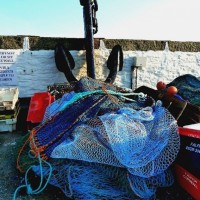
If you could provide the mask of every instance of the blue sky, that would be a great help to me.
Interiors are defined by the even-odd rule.
[[[200,12],[199,13],[200,4],[200,0],[192,0],[188,1],[184,0],[97,0],[99,8],[97,15],[99,30],[95,37],[103,38],[132,39],[161,40],[194,41],[200,41],[200,30],[199,26]],[[82,11],[83,8],[80,4],[79,0],[0,0],[0,16],[1,22],[0,35],[32,35],[50,37],[83,38],[84,36],[83,16]]]

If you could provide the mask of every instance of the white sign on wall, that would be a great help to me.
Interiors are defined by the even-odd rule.
[[[16,68],[14,64],[16,60],[16,52],[12,50],[0,50],[0,86],[17,85],[17,77]]]

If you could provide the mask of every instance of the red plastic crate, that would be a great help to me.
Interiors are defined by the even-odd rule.
[[[197,138],[200,139],[200,130],[198,130],[190,128],[179,127],[179,132],[180,136],[185,136],[193,138]]]
[[[177,181],[183,189],[184,189],[195,199],[200,200],[200,130],[195,130],[195,129],[179,127],[179,131],[181,142],[181,144],[180,151],[176,160],[175,167],[175,169]]]
[[[199,200],[200,200],[200,179],[199,179],[192,174],[184,168],[181,166],[177,164],[175,164],[176,176],[176,178],[180,186],[186,190],[194,199]]]
[[[55,97],[50,95],[50,93],[48,92],[41,92],[39,93],[35,93],[31,98],[31,99],[28,112],[27,118],[27,122],[30,122],[34,124],[39,123],[43,120],[44,114],[47,107],[48,106],[55,100]]]

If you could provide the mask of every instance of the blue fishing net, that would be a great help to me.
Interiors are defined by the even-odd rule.
[[[39,153],[42,159],[47,159],[53,168],[51,173],[47,167],[43,168],[43,173],[46,178],[50,172],[52,176],[49,183],[60,188],[68,197],[72,197],[77,200],[88,199],[94,200],[103,199],[107,200],[120,199],[135,199],[139,198],[147,199],[152,198],[155,194],[157,187],[165,187],[173,184],[173,178],[168,169],[175,159],[178,153],[180,145],[179,136],[177,132],[178,127],[176,121],[173,117],[162,105],[160,101],[147,106],[146,101],[147,97],[144,95],[133,94],[124,89],[120,89],[112,85],[105,85],[86,78],[77,83],[75,90],[52,104],[47,109],[42,123],[34,129],[31,134],[31,147],[33,152]],[[39,175],[40,166],[35,165],[33,169],[35,173]],[[127,94],[132,95],[131,99],[127,97]]]
[[[51,155],[52,158],[65,158],[105,164],[126,168],[134,175],[145,177],[155,176],[167,169],[174,160],[179,150],[179,137],[177,133],[177,125],[174,119],[167,110],[158,104],[157,104],[154,109],[148,108],[138,111],[129,108],[119,109],[118,111],[99,116],[98,118],[90,120],[86,123],[83,123],[76,127],[72,133],[73,141],[64,141],[55,147]]]
[[[148,178],[143,178],[139,176],[133,176],[132,174],[128,174],[128,178],[130,185],[131,188],[134,192],[136,194],[142,199],[149,199],[150,197],[155,198],[156,191],[158,187],[168,187],[172,185],[174,181],[172,172],[169,170],[167,170],[162,173],[157,175],[158,176],[152,176]]]
[[[148,199],[154,199],[158,187],[168,187],[172,185],[174,181],[173,176],[170,170],[167,170],[157,176],[153,176],[148,178],[144,178],[130,174],[126,169],[107,165],[98,164],[72,160],[58,160],[51,159],[51,163],[53,167],[52,177],[49,183],[61,189],[66,196],[66,197],[71,198],[78,200],[117,200]],[[43,167],[43,174],[46,179],[50,172],[48,167]],[[38,175],[40,175],[40,170],[39,166],[34,166],[33,171]]]
[[[117,92],[131,92],[132,90],[128,88],[119,87],[115,85],[103,82],[98,80],[92,79],[89,77],[84,77],[82,78],[75,84],[74,89],[75,92],[82,92],[94,90],[102,89],[102,87],[106,87],[107,90],[111,90]]]
[[[170,85],[176,86],[178,90],[178,94],[184,98],[184,99],[189,101],[191,103],[195,105],[196,105],[200,106],[200,79],[199,79],[193,75],[189,74],[185,74],[185,75],[180,76],[175,79],[166,86],[172,86]]]
[[[85,162],[81,162],[70,160],[65,160],[61,164],[53,166],[55,161],[52,161],[53,169],[53,175],[49,183],[60,188],[64,192],[67,197],[72,197],[78,200],[96,200],[94,199],[100,200],[105,199],[112,200],[116,199],[119,200],[124,199],[126,200],[135,199],[136,195],[132,191],[130,187],[129,182],[127,178],[126,172],[124,169],[112,167],[107,165],[101,165],[93,164]],[[49,168],[44,168],[43,171],[44,176],[47,177],[49,173]],[[38,166],[34,166],[33,171],[39,175],[40,171]]]
[[[63,111],[61,111],[55,116],[54,116],[49,120],[45,121],[34,129],[35,130],[32,131],[37,133],[34,137],[34,144],[32,144],[32,147],[34,147],[36,143],[37,148],[43,149],[42,156],[49,157],[49,156],[54,148],[60,143],[65,140],[70,140],[72,139],[70,134],[73,129],[79,124],[87,120],[92,116],[97,114],[99,110],[99,104],[105,102],[105,101],[107,97],[105,96],[96,96],[92,95],[94,96],[87,96],[86,98],[82,98],[77,101]]]

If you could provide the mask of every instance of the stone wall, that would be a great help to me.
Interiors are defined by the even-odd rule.
[[[119,44],[122,46],[124,57],[124,61],[123,70],[119,72],[115,81],[115,84],[119,86],[132,88],[132,82],[134,87],[145,85],[154,88],[156,84],[160,79],[167,83],[179,76],[185,74],[191,74],[200,77],[200,43],[196,42],[155,41],[127,40],[116,40],[96,38],[95,41],[95,61],[96,79],[105,80],[109,72],[106,66],[106,62],[111,50],[114,45]],[[56,67],[54,57],[54,48],[56,44],[61,43],[65,45],[71,52],[76,64],[73,72],[77,79],[83,76],[86,76],[86,65],[84,41],[82,38],[78,39],[70,38],[53,38],[29,37],[30,50],[24,51],[23,48],[23,44],[24,36],[17,36],[13,37],[3,36],[0,39],[0,50],[11,50],[17,52],[17,59],[14,64],[17,70],[18,85],[20,92],[20,97],[30,97],[33,93],[47,90],[47,86],[56,83],[67,82],[65,76]],[[137,86],[136,83],[136,73],[132,73],[131,69],[137,56],[147,58],[146,66],[138,69],[137,72]],[[2,85],[0,87],[7,87]]]
[[[169,47],[170,51],[175,52],[175,51],[190,52],[200,52],[200,42],[186,42],[170,41],[166,41],[144,40],[137,40],[117,39],[94,38],[95,49],[98,49],[100,45],[100,41],[104,41],[106,48],[110,49],[116,44],[120,44],[125,51],[147,51],[151,50],[155,51],[164,50],[165,46],[165,43],[168,42]],[[29,36],[30,50],[53,50],[56,44],[61,43],[65,45],[68,49],[73,50],[84,50],[85,48],[84,43],[84,39],[82,38],[57,38],[43,37],[33,36]],[[0,49],[21,49],[23,45],[23,41],[25,36],[0,36]]]

